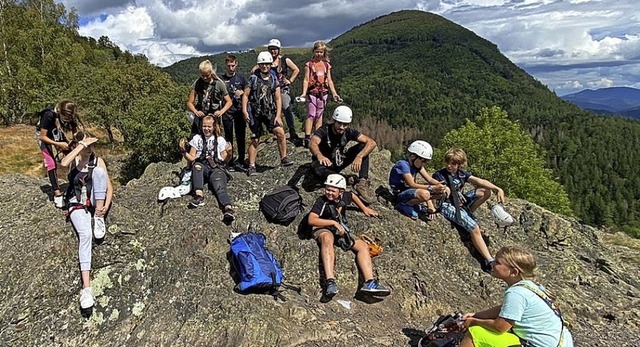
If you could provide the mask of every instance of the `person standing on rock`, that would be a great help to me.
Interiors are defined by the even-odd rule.
[[[191,86],[186,105],[188,109],[187,115],[192,122],[190,140],[196,134],[198,134],[201,128],[201,119],[207,115],[212,115],[218,121],[229,109],[232,105],[232,101],[229,95],[225,84],[217,75],[210,60],[204,60],[199,65],[200,76]]]
[[[325,181],[324,195],[316,200],[309,214],[308,223],[313,231],[313,236],[320,248],[320,256],[325,276],[325,286],[323,296],[330,299],[338,293],[338,289],[334,272],[335,254],[334,245],[338,245],[345,251],[351,250],[356,256],[356,263],[365,281],[360,291],[366,293],[382,296],[390,295],[390,290],[381,285],[374,277],[372,262],[367,245],[361,238],[354,241],[349,232],[346,219],[346,210],[349,205],[356,205],[366,216],[378,216],[377,212],[363,204],[361,200],[350,192],[346,192],[346,179],[340,174],[330,174]]]
[[[534,282],[535,276],[536,261],[534,255],[527,251],[516,247],[502,247],[497,253],[491,271],[492,276],[505,282],[508,287],[503,295],[503,304],[475,313],[466,313],[463,317],[464,323],[468,330],[459,347],[491,347],[526,346],[573,347],[573,338],[565,324],[561,312],[555,304],[553,296],[542,286]]]
[[[238,168],[242,170],[245,164],[246,146],[246,129],[247,125],[242,112],[242,96],[248,83],[245,77],[237,72],[238,64],[236,55],[227,55],[225,59],[225,73],[220,77],[226,84],[228,92],[232,99],[232,105],[222,118],[225,140],[233,146],[234,130],[237,147],[237,158],[230,158],[229,166],[234,169]]]
[[[290,58],[284,57],[281,53],[282,46],[280,41],[274,38],[269,41],[267,48],[272,57],[271,69],[277,77],[280,86],[281,92],[282,112],[285,118],[290,136],[289,138],[291,142],[295,144],[299,139],[295,129],[294,118],[290,93],[290,86],[293,84],[300,72],[298,67]],[[252,69],[252,73],[253,73],[259,70],[259,65],[255,65]]]
[[[94,152],[94,144],[99,140],[89,133],[78,132],[71,145],[74,149],[62,159],[61,165],[69,168],[68,180],[69,184],[65,196],[66,203],[68,207],[67,215],[73,226],[78,236],[78,255],[80,266],[82,286],[80,293],[80,309],[88,309],[94,305],[94,299],[90,276],[91,262],[92,238],[99,240],[104,239],[106,232],[105,217],[111,205],[113,194],[113,187],[110,180],[105,163],[102,158],[97,157]]]
[[[273,133],[277,139],[278,148],[280,155],[280,164],[285,167],[293,165],[293,161],[287,157],[286,135],[282,126],[282,116],[281,89],[276,76],[271,70],[271,65],[273,61],[272,55],[268,52],[262,52],[258,54],[257,61],[259,69],[255,74],[252,74],[242,96],[242,109],[245,119],[249,124],[251,132],[251,140],[248,151],[249,161],[247,172],[248,177],[256,175],[256,171],[257,149],[260,137],[263,135],[263,125],[266,125],[268,131]],[[249,104],[251,107],[251,116],[249,113]]]
[[[316,176],[324,180],[331,174],[339,173],[350,165],[352,170],[357,173],[358,179],[354,183],[355,192],[364,203],[371,204],[375,202],[375,197],[370,190],[369,171],[369,155],[377,145],[373,139],[350,127],[353,116],[352,110],[347,106],[337,106],[332,115],[333,122],[323,126],[314,133],[309,144],[309,149],[312,155],[311,167]],[[352,140],[358,143],[346,150],[347,144]]]
[[[48,107],[39,113],[39,119],[36,128],[36,136],[38,144],[44,159],[44,163],[53,192],[53,198],[55,207],[60,208],[64,208],[63,194],[60,187],[57,175],[57,165],[58,155],[54,154],[54,149],[57,154],[64,153],[69,151],[69,145],[65,132],[69,130],[74,134],[78,131],[77,107],[74,102],[67,100],[63,100],[54,107]]]
[[[314,43],[312,51],[314,55],[312,59],[305,64],[304,69],[304,77],[301,98],[306,98],[308,115],[305,124],[305,137],[303,141],[304,146],[308,147],[312,131],[315,131],[323,125],[323,116],[328,98],[328,93],[331,92],[334,101],[338,102],[342,101],[341,97],[337,94],[332,77],[331,72],[332,67],[329,61],[328,52],[328,48],[323,41],[318,41]]]
[[[419,140],[411,143],[408,148],[408,153],[407,158],[397,161],[389,173],[389,184],[396,199],[397,203],[395,207],[403,214],[415,220],[418,218],[419,214],[427,213],[428,208],[424,204],[428,205],[432,211],[434,207],[431,199],[435,196],[440,196],[443,194],[448,194],[449,189],[443,184],[432,177],[426,169],[425,164],[432,159],[433,150],[430,144],[425,141]],[[421,184],[417,183],[417,179],[418,173],[428,184]],[[435,214],[430,214],[429,219],[435,218]]]

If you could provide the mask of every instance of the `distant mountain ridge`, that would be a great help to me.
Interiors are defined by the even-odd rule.
[[[628,87],[609,87],[611,88],[592,89],[588,89],[575,93],[562,96],[561,98],[574,104],[586,110],[592,111],[601,114],[617,114],[635,118],[640,118],[640,89]]]

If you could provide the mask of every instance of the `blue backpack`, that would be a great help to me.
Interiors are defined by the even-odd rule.
[[[283,273],[280,265],[271,252],[266,249],[266,237],[263,233],[247,232],[236,237],[230,241],[230,261],[235,272],[237,284],[236,283],[235,290],[243,294],[254,293],[268,293],[274,296],[276,300],[279,298],[285,300],[278,290],[280,286],[300,292],[300,288],[287,285],[283,283]]]

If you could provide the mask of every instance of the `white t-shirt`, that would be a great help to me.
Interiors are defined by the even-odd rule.
[[[225,139],[221,136],[217,136],[213,135],[207,139],[206,153],[205,158],[208,159],[213,159],[214,149],[218,160],[221,161],[223,160],[221,153],[226,150],[227,143]],[[196,148],[196,158],[200,158],[201,155],[204,148],[203,143],[203,137],[197,133],[192,139],[189,143],[192,147]],[[217,149],[214,148],[214,143],[217,139]]]

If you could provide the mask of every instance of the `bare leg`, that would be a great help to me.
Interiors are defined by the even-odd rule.
[[[469,333],[467,332],[465,335],[464,339],[461,342],[459,346],[460,347],[474,347],[474,344],[472,339]]]
[[[318,238],[317,241],[320,247],[320,252],[326,279],[335,278],[334,269],[335,252],[333,244],[334,242],[334,238],[331,232],[327,231],[321,233]]]
[[[249,161],[249,165],[255,165],[257,157],[257,149],[259,141],[258,139],[251,139],[251,141],[248,150]]]
[[[277,137],[278,147],[281,159],[285,158],[287,156],[286,139],[286,135],[283,128],[282,127],[278,127],[273,130],[273,134]],[[256,149],[257,151],[257,147],[256,145]]]
[[[483,188],[478,188],[476,191],[476,199],[473,203],[469,208],[469,210],[473,213],[476,209],[490,198],[492,194],[491,190]]]
[[[359,239],[355,241],[352,251],[356,254],[356,263],[362,274],[365,282],[369,280],[374,279],[373,271],[373,267],[371,259],[368,248],[365,242]]]
[[[480,228],[477,225],[476,228],[470,233],[471,240],[474,246],[480,253],[485,260],[489,260],[493,258],[492,257],[486,245],[482,236]]]

